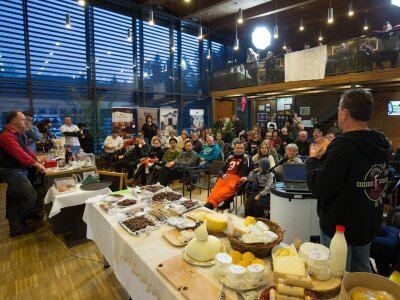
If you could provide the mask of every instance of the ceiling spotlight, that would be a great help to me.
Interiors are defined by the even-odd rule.
[[[304,31],[304,27],[303,18],[301,18],[300,22],[299,31]]]
[[[66,20],[65,25],[67,29],[71,29],[70,16],[71,15],[67,13],[66,16]]]
[[[147,22],[151,25],[154,25],[154,14],[152,8],[149,13],[149,22]]]
[[[55,43],[56,46],[60,46],[61,44],[58,42]]]
[[[349,4],[348,16],[350,16],[350,17],[354,15],[353,7],[353,3],[351,1]]]
[[[288,49],[287,48],[286,44],[284,43],[283,47],[281,48],[284,50]]]
[[[234,46],[234,50],[237,51],[239,50],[239,40],[237,37],[235,40]]]
[[[363,29],[365,31],[367,31],[369,28],[367,21],[367,18],[365,18],[365,21]]]
[[[129,27],[127,35],[127,40],[128,42],[132,42],[132,37],[131,30]]]
[[[191,1],[189,0],[184,0],[184,2],[189,3]]]
[[[209,48],[207,54],[207,59],[211,59],[211,51]]]
[[[85,0],[78,0],[78,4],[82,6],[85,6]]]
[[[242,9],[239,9],[238,12],[237,22],[238,24],[242,24],[243,22],[243,14]]]

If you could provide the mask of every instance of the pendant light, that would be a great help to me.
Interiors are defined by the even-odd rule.
[[[299,31],[304,31],[304,25],[303,18],[301,18],[300,22]]]
[[[279,31],[277,23],[277,0],[276,1],[276,6],[275,21],[275,25],[273,29],[273,35],[275,39],[278,39],[279,35]]]
[[[333,22],[333,10],[331,0],[330,1],[330,6],[328,10],[328,21],[327,19],[328,24],[334,23]]]
[[[207,55],[207,59],[211,59],[211,49],[208,49]]]
[[[367,20],[367,17],[365,17],[365,21],[363,29],[365,31],[367,31],[369,28]]]
[[[239,44],[238,33],[237,26],[238,22],[235,22],[235,39],[234,46],[234,50],[237,51],[239,50]]]
[[[353,2],[350,2],[349,5],[348,16],[350,17],[354,15],[353,6]]]
[[[67,13],[66,15],[66,19],[65,26],[67,29],[71,29],[70,14]]]
[[[132,35],[131,30],[129,27],[127,34],[127,40],[128,42],[132,42]]]
[[[322,31],[323,30],[320,30],[319,37],[318,36],[318,41],[322,41],[323,40]]]
[[[282,49],[285,50],[287,49],[286,42],[284,42]]]
[[[242,9],[239,9],[238,12],[237,22],[238,24],[242,24],[243,22],[243,14]]]
[[[150,8],[149,17],[149,21],[147,22],[151,25],[152,25],[156,24],[154,22],[154,14],[152,8]]]
[[[199,27],[199,31],[197,39],[200,40],[204,39],[203,38],[203,31],[201,23],[200,23]]]
[[[81,6],[85,6],[85,0],[78,0],[78,4]]]

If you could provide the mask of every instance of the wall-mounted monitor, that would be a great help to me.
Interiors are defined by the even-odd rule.
[[[389,101],[388,104],[388,115],[392,116],[396,115],[400,115],[400,101]]]

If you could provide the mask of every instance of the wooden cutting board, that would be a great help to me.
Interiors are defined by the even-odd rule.
[[[200,275],[200,276],[184,285],[181,289],[181,293],[185,299],[192,300],[220,300],[221,285],[215,277],[211,279],[216,281],[216,285],[212,284],[209,280],[204,277]]]
[[[175,289],[179,290],[183,286],[194,279],[201,275],[195,270],[183,259],[181,254],[178,255],[167,260],[159,264],[156,269],[165,278],[173,285]]]
[[[173,229],[166,231],[163,233],[163,237],[171,244],[176,247],[180,247],[184,246],[188,244],[188,242],[186,242],[182,243],[179,239],[180,235],[180,231],[178,229],[174,228]]]

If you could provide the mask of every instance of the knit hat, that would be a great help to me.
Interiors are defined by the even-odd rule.
[[[263,174],[264,173],[270,168],[270,163],[268,158],[263,158],[261,159],[257,162],[257,163],[260,168],[261,168]]]

